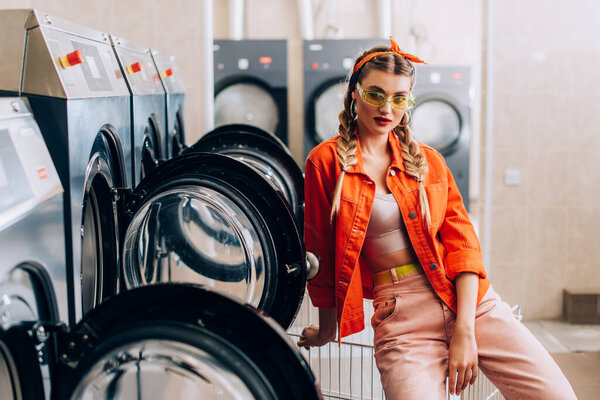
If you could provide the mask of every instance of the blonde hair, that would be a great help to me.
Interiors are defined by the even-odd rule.
[[[356,86],[369,71],[376,70],[390,72],[411,77],[414,85],[414,68],[408,60],[396,54],[387,53],[377,56],[365,63],[363,67],[356,72],[357,77],[350,77],[348,87],[344,99],[344,108],[340,113],[338,117],[340,123],[338,128],[340,136],[337,140],[337,156],[342,172],[337,181],[333,196],[330,218],[332,224],[339,209],[344,178],[346,170],[357,163],[356,153],[357,149],[357,139],[355,134],[356,126],[356,112],[354,111],[352,95]],[[421,210],[421,216],[428,226],[432,225],[427,195],[424,187],[423,180],[427,170],[427,164],[425,158],[421,153],[417,142],[413,140],[411,131],[408,125],[410,118],[409,112],[405,112],[399,125],[392,130],[398,137],[402,145],[402,157],[407,174],[415,179],[419,184],[419,202]],[[364,57],[372,52],[387,51],[391,48],[377,46],[361,54],[355,62],[355,66]]]

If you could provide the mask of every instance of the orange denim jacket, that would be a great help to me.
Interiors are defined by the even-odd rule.
[[[376,186],[365,172],[363,167],[360,145],[357,140],[357,163],[347,170],[344,178],[339,211],[333,226],[329,218],[333,193],[341,168],[336,155],[336,137],[322,143],[313,149],[307,158],[305,170],[305,212],[304,235],[306,249],[316,254],[320,260],[320,269],[318,275],[308,283],[308,291],[314,306],[321,308],[337,308],[338,339],[364,329],[363,297],[373,299],[372,275],[369,267],[360,255],[372,208]],[[456,291],[453,280],[463,272],[475,272],[480,276],[477,303],[481,301],[490,284],[484,268],[478,239],[463,204],[461,196],[453,178],[442,156],[430,147],[420,143],[420,150],[426,159],[428,168],[424,181],[431,213],[431,226],[427,228],[422,218],[418,198],[418,181],[406,174],[401,155],[401,142],[391,131],[387,139],[393,154],[393,160],[387,171],[386,181],[398,204],[410,239],[416,254],[434,290],[445,304],[456,312]]]

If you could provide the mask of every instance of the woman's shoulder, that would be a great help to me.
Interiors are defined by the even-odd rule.
[[[445,160],[442,154],[434,148],[422,142],[417,141],[420,151],[427,160],[428,164],[432,164],[432,163],[436,165],[440,164],[445,165]]]
[[[312,149],[309,154],[307,158],[307,162],[311,162],[318,167],[326,167],[331,165],[336,162],[337,158],[337,139],[339,135],[328,140],[322,142]]]

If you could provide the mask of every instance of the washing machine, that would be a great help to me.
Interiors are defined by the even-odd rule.
[[[469,181],[471,130],[471,74],[470,67],[462,66],[442,66],[416,65],[416,83],[413,90],[416,98],[415,108],[412,110],[410,126],[416,140],[426,143],[440,152],[444,157],[448,166],[452,173],[462,197],[465,206],[469,211]]]
[[[0,399],[31,398],[43,399],[49,394],[51,365],[55,354],[53,346],[54,342],[47,337],[42,325],[58,326],[59,321],[68,321],[68,310],[63,217],[63,189],[43,139],[24,98],[0,98]],[[27,370],[19,371],[21,358],[26,354],[35,356],[37,371],[37,385],[31,385],[31,376]],[[37,348],[27,346],[32,336],[42,339]]]
[[[131,153],[131,102],[126,83],[110,43],[108,35],[50,15],[37,10],[2,10],[0,14],[2,37],[9,38],[0,47],[4,68],[23,72],[2,77],[0,88],[5,94],[14,91],[26,94],[59,175],[64,191],[64,210],[67,275],[70,302],[69,323],[73,324],[105,298],[116,293],[119,285],[119,215],[113,201],[116,188],[129,188],[133,177]]]
[[[160,284],[138,288],[118,295],[101,304],[84,317],[83,321],[67,334],[59,345],[60,364],[57,370],[57,382],[61,382],[53,393],[53,399],[134,399],[155,400],[205,398],[249,399],[266,400],[272,399],[313,400],[322,398],[310,367],[277,323],[252,308],[213,291],[193,286]]]
[[[254,126],[242,124],[230,124],[221,126],[206,134],[185,152],[211,152],[229,155],[254,167],[278,189],[289,204],[296,218],[300,231],[303,224],[304,198],[304,178],[300,168],[285,145],[273,134]]]
[[[131,94],[131,113],[132,179],[133,185],[137,185],[148,173],[156,167],[161,160],[169,158],[167,154],[167,146],[165,92],[151,55],[150,49],[136,44],[111,34],[110,38],[125,81]]]
[[[353,67],[354,61],[361,52],[387,42],[383,39],[324,39],[322,40],[307,40],[303,41],[304,99],[305,120],[304,135],[304,152],[305,158],[314,146],[337,135],[339,123],[338,116],[343,108],[343,100],[347,86],[347,79]]]
[[[168,56],[156,50],[151,50],[152,55],[158,75],[165,91],[166,117],[166,146],[167,158],[169,159],[180,154],[186,146],[185,117],[185,87],[174,56]]]
[[[0,101],[0,288],[0,398],[10,400],[130,398],[149,399],[195,398],[200,393],[207,398],[264,399],[322,399],[310,367],[289,339],[280,324],[249,306],[240,304],[238,300],[199,286],[176,284],[161,284],[132,289],[112,297],[85,314],[77,324],[69,327],[62,323],[67,317],[66,258],[64,252],[63,196],[59,177],[43,139],[23,99],[3,97]],[[193,264],[199,269],[211,269],[210,260],[205,258]]]
[[[216,40],[214,44],[215,114],[215,126],[238,123],[253,125],[274,134],[287,145],[287,42],[283,40]]]

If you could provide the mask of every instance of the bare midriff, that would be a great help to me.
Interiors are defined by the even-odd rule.
[[[412,248],[397,251],[387,254],[368,258],[367,262],[373,274],[388,270],[392,268],[412,263],[418,263],[418,260]]]
[[[362,255],[369,265],[373,274],[410,263],[418,263],[418,260],[414,252],[399,208],[393,194],[389,193],[380,193],[376,192],[370,218],[362,251]]]

